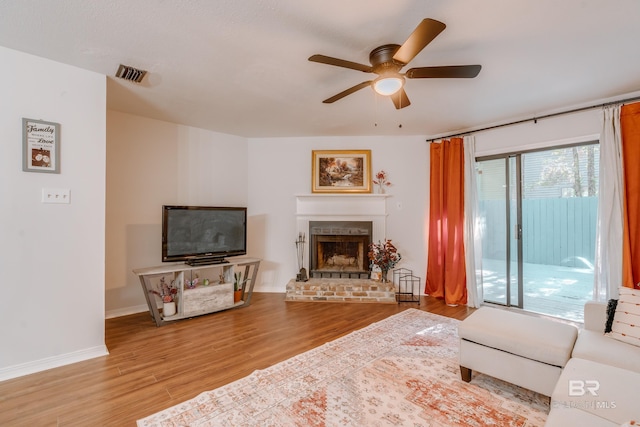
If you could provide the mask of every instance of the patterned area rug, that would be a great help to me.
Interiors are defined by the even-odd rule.
[[[538,394],[480,374],[475,374],[470,384],[461,380],[457,361],[458,341],[456,320],[413,309],[409,309],[374,324],[217,389],[203,393],[192,399],[138,421],[140,427],[161,426],[463,426],[543,426],[549,409],[548,398]]]

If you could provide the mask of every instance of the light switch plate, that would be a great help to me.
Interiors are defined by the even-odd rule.
[[[62,189],[42,188],[42,203],[65,204],[70,204],[70,189]]]

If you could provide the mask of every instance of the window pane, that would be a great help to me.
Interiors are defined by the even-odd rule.
[[[582,146],[522,154],[522,186],[523,276],[524,309],[582,322],[583,304],[593,297],[593,263],[595,252],[595,238],[598,197],[599,145],[586,145]]]
[[[507,220],[506,201],[506,166],[505,159],[498,159],[477,162],[477,176],[479,215],[479,222],[481,229],[482,253],[482,279],[484,300],[501,304],[507,304],[508,269],[507,264],[507,231],[505,225]]]

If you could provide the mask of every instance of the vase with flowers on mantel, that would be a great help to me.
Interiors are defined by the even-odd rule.
[[[391,185],[391,184],[387,179],[387,175],[385,171],[381,170],[381,171],[377,172],[375,176],[375,179],[373,179],[373,183],[377,185],[377,190],[378,194],[384,194],[386,193],[385,188]]]

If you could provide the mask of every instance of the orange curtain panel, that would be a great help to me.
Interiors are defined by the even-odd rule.
[[[623,177],[624,186],[623,231],[623,286],[632,288],[636,287],[640,281],[640,153],[640,103],[622,106],[620,116],[622,143]]]
[[[466,274],[465,269],[464,232],[464,160],[463,141],[460,137],[438,143],[431,143],[430,148],[430,202],[428,256],[425,293],[438,298],[443,298],[448,305],[467,304]]]

